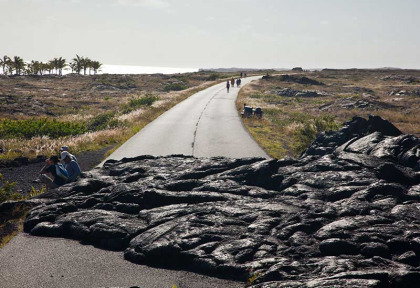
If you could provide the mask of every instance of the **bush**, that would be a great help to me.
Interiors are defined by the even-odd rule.
[[[15,188],[16,183],[11,183],[7,181],[2,185],[0,187],[0,203],[2,203],[9,200],[18,200],[22,198],[20,194],[14,191],[14,186]],[[0,181],[1,183],[3,179],[3,175],[1,174],[0,174]]]
[[[117,127],[121,125],[120,121],[116,119],[114,119],[115,113],[116,112],[108,112],[106,113],[100,114],[94,117],[88,121],[87,126],[90,131],[96,131],[108,129]]]
[[[159,100],[159,97],[151,94],[147,94],[146,96],[134,98],[130,99],[129,103],[129,107],[132,108],[137,108],[143,106],[151,106],[155,101]]]
[[[159,100],[159,97],[151,94],[146,94],[145,96],[141,97],[132,97],[129,102],[129,103],[122,106],[122,113],[125,114],[129,113],[141,107],[145,106],[149,106],[153,105],[154,102]]]
[[[82,134],[87,131],[86,127],[83,123],[65,122],[61,122],[54,119],[50,120],[46,118],[42,118],[38,119],[32,118],[33,119],[19,120],[12,120],[6,119],[0,120],[0,138],[4,138],[8,139],[13,138],[21,138],[30,139],[37,136],[48,136],[51,138],[56,138],[64,136],[69,136]]]
[[[216,73],[213,73],[209,75],[208,78],[209,81],[214,81],[222,77],[220,75]]]
[[[164,91],[166,92],[173,91],[179,91],[184,90],[188,88],[185,84],[181,83],[170,83],[172,84],[168,84],[164,87]]]

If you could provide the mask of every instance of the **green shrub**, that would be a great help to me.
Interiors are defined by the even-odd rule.
[[[129,103],[122,106],[122,113],[125,114],[129,113],[141,107],[145,106],[149,106],[153,105],[153,103],[159,100],[159,97],[152,94],[146,94],[146,95],[142,97],[136,96],[138,97],[132,97],[129,101]]]
[[[222,77],[217,73],[213,73],[209,75],[208,78],[209,81],[214,81]]]
[[[30,139],[37,136],[48,136],[52,138],[56,138],[64,136],[77,135],[85,133],[87,129],[84,123],[64,122],[58,121],[54,119],[41,118],[37,119],[33,117],[32,119],[20,120],[12,120],[6,119],[0,120],[0,138],[21,138]]]
[[[151,94],[146,94],[145,96],[141,97],[131,98],[129,102],[129,106],[132,108],[137,108],[143,106],[151,106],[155,101],[159,100],[159,97]]]
[[[173,83],[165,85],[164,90],[165,92],[174,91],[179,91],[184,90],[188,88],[185,84],[181,83]]]
[[[11,183],[7,181],[3,184],[1,184],[1,183],[3,180],[3,176],[1,173],[0,176],[0,203],[2,203],[9,200],[18,200],[22,198],[20,194],[14,191],[14,186],[15,188],[16,183]]]
[[[86,124],[90,132],[91,131],[96,131],[108,129],[117,127],[121,125],[122,123],[116,119],[114,119],[115,113],[116,112],[108,112],[101,114],[97,115],[91,119]]]

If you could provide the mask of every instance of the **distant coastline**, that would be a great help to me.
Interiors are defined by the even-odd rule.
[[[184,73],[197,72],[200,70],[197,68],[183,68],[163,67],[145,66],[123,65],[115,65],[103,64],[97,74],[169,74]],[[71,71],[66,71],[62,74],[67,74],[71,73]]]

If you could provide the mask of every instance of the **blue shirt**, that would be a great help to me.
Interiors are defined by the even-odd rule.
[[[76,180],[79,175],[80,177],[81,173],[81,169],[77,162],[73,160],[65,164],[65,167],[69,175],[69,182],[72,182]]]
[[[51,165],[49,166],[42,171],[44,171],[52,174],[54,178],[53,183],[54,183],[58,186],[61,186],[65,184],[66,182],[67,181],[57,175],[56,170],[56,165]]]

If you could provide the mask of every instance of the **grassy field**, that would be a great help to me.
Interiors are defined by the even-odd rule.
[[[343,122],[350,120],[354,116],[378,115],[390,121],[404,133],[420,136],[420,75],[420,71],[406,70],[325,70],[321,71],[272,76],[252,83],[242,89],[237,101],[238,112],[242,110],[244,104],[255,107],[263,107],[264,117],[260,119],[250,118],[244,119],[244,124],[260,145],[273,157],[280,158],[287,156],[298,156],[315,138],[317,133],[328,130],[334,130],[339,128]]]

